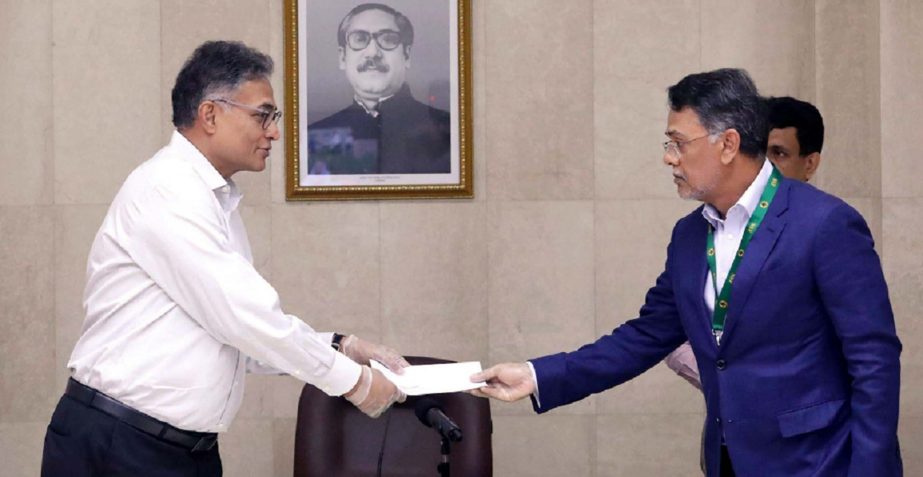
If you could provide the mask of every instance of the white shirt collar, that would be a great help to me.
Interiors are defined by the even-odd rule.
[[[364,103],[360,100],[358,96],[354,96],[354,100],[366,113],[376,119],[379,114],[379,109],[373,110],[368,109]],[[393,97],[395,95],[390,95],[385,97],[379,98],[377,101],[378,106],[380,107],[381,103]]]
[[[742,210],[744,212],[747,220],[752,215],[756,208],[770,176],[773,168],[771,162],[765,158],[763,164],[757,176],[738,200],[728,211],[727,217],[735,210]],[[720,214],[711,204],[705,204],[702,214],[707,221],[714,227],[723,222]]]
[[[236,209],[243,196],[233,179],[225,179],[200,151],[184,136],[178,131],[174,130],[170,142],[170,147],[181,150],[181,157],[187,157],[193,168],[203,180],[209,189],[213,191],[224,209],[228,212]]]

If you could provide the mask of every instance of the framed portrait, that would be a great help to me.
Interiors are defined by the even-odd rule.
[[[286,195],[287,200],[473,198],[470,57],[470,0],[382,0],[378,3],[350,0],[285,0],[284,27]]]

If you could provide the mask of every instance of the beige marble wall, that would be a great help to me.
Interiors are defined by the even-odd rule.
[[[346,330],[396,346],[405,353],[496,362],[573,348],[635,316],[643,294],[661,269],[669,230],[694,204],[678,200],[661,159],[667,87],[688,73],[725,66],[745,66],[766,95],[791,95],[817,102],[828,125],[825,159],[816,184],[845,198],[867,217],[882,256],[904,351],[900,433],[907,475],[923,474],[923,329],[914,314],[923,307],[923,228],[918,135],[923,99],[918,79],[923,75],[923,4],[914,0],[649,0],[473,0],[475,199],[468,201],[285,203],[282,146],[274,149],[269,171],[239,177],[246,196],[243,209],[258,270],[278,288],[285,309],[320,329]],[[66,376],[64,365],[81,328],[83,278],[88,247],[111,198],[129,170],[161,146],[171,132],[169,92],[178,69],[193,47],[206,39],[239,39],[270,53],[277,60],[276,95],[282,101],[282,8],[280,0],[84,0],[0,0],[0,102],[10,114],[0,125],[0,318],[0,476],[37,476],[44,429]],[[536,418],[527,403],[494,406],[495,474],[501,476],[697,475],[702,396],[661,365],[625,386]],[[291,476],[299,381],[277,377],[251,377],[239,419],[220,442],[227,476]]]
[[[923,188],[916,179],[923,171],[923,165],[919,159],[920,119],[923,115],[923,92],[918,81],[923,73],[923,34],[919,28],[923,21],[923,3],[912,0],[883,1],[880,10],[881,34],[880,74],[881,122],[882,229],[884,265],[895,313],[898,331],[903,341],[901,411],[899,438],[916,449],[904,453],[905,467],[923,473],[923,392],[923,349],[920,344],[923,334],[919,313],[923,308],[923,224],[920,211],[923,206]]]

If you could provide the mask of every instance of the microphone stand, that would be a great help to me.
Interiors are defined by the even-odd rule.
[[[440,477],[450,477],[450,464],[449,460],[450,448],[450,441],[445,437],[441,437],[441,463],[437,465],[437,470]]]
[[[444,414],[438,402],[431,398],[424,398],[416,403],[414,411],[418,419],[426,426],[434,429],[441,435],[441,457],[440,462],[437,466],[437,471],[440,477],[450,477],[450,462],[449,458],[451,441],[462,441],[462,431],[453,421]]]

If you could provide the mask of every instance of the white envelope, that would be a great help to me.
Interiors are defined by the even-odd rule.
[[[381,372],[402,391],[408,395],[421,395],[454,392],[473,389],[481,387],[486,383],[475,383],[470,381],[470,376],[483,370],[479,361],[454,363],[410,366],[404,369],[404,373],[400,375],[394,373],[376,361],[371,361],[371,367]]]

